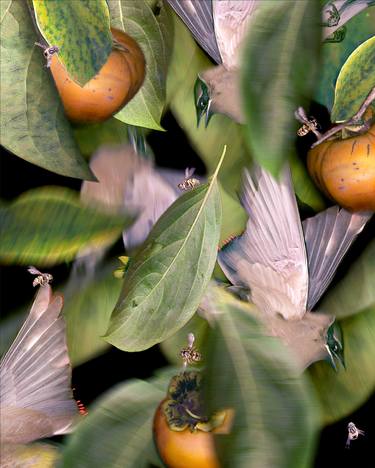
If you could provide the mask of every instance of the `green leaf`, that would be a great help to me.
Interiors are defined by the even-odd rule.
[[[158,130],[163,130],[160,124],[166,98],[166,78],[169,60],[172,48],[173,34],[173,24],[170,11],[164,2],[161,7],[159,13],[156,17],[146,0],[108,0],[111,19],[111,25],[124,31],[137,41],[145,56],[146,62],[146,76],[142,86],[136,95],[115,117],[128,124]]]
[[[304,0],[293,2],[287,0],[268,3],[261,7],[252,24],[245,41],[242,71],[242,91],[244,103],[244,111],[247,119],[246,128],[246,136],[254,158],[262,166],[276,176],[283,165],[293,152],[297,126],[294,113],[298,106],[302,106],[311,95],[316,77],[321,32],[318,26],[320,19],[319,3]]]
[[[2,12],[1,39],[1,144],[11,152],[28,161],[56,173],[72,177],[90,180],[95,180],[87,164],[80,154],[73,138],[70,126],[65,117],[61,103],[51,77],[45,66],[45,61],[40,48],[36,47],[34,43],[37,39],[27,7],[26,2],[12,0],[8,4],[8,9]]]
[[[341,122],[349,119],[357,112],[371,90],[375,85],[375,35],[362,44],[352,53],[343,66],[338,77],[335,90],[335,98],[331,116],[332,122]]]
[[[369,38],[373,36],[375,32],[375,7],[370,7],[354,17],[345,25],[346,34],[343,40],[339,42],[324,42],[322,46],[321,62],[314,99],[331,111],[333,106],[336,81],[341,68],[351,53],[361,44]]]
[[[130,218],[124,215],[108,215],[94,208],[81,205],[77,194],[69,189],[54,187],[44,187],[28,191],[11,203],[0,205],[0,260],[8,263],[13,262],[21,264],[35,263],[39,266],[48,266],[59,262],[72,260],[80,249],[87,247],[96,248],[110,244],[120,236],[123,229],[130,224]]]
[[[265,335],[250,313],[247,306],[218,290],[215,300],[215,326],[210,332],[206,354],[206,399],[210,412],[226,408],[234,408],[234,423],[230,434],[225,436],[217,436],[216,441],[223,466],[275,468],[275,467],[298,468],[311,466],[316,428],[316,414],[315,401],[304,378],[298,372],[292,358],[279,340]]]
[[[63,289],[64,299],[64,306],[63,310],[66,326],[67,340],[70,358],[73,366],[79,365],[102,353],[108,348],[108,344],[102,337],[107,329],[109,321],[110,315],[115,305],[120,292],[122,283],[112,275],[117,265],[111,263],[97,268],[93,277],[86,273],[82,274],[74,274],[70,279],[68,286]]]
[[[357,315],[344,319],[339,322],[342,328],[344,340],[344,354],[346,366],[346,370],[340,370],[337,374],[328,363],[322,362],[314,364],[309,370],[322,407],[321,412],[324,424],[331,424],[351,414],[367,400],[375,388],[375,368],[374,364],[375,348],[375,306]]]
[[[370,307],[375,305],[375,240],[373,240],[358,259],[354,263],[346,276],[340,281],[338,285],[329,292],[319,307],[319,310],[335,316],[341,318],[356,314]]]
[[[128,351],[140,351],[164,340],[181,328],[194,314],[211,276],[216,260],[221,224],[221,205],[217,179],[217,174],[225,153],[224,149],[220,162],[210,182],[184,194],[163,214],[154,227],[144,245],[133,259],[125,278],[121,295],[112,315],[109,329],[105,338],[116,347]]]
[[[105,0],[63,0],[32,0],[39,30],[49,45],[59,46],[59,58],[66,68],[70,76],[82,86],[95,76],[106,62],[112,49],[112,37],[110,29],[109,11]]]
[[[154,414],[159,403],[165,396],[169,376],[166,375],[149,381],[134,380],[125,384],[121,384],[100,398],[90,409],[88,414],[68,439],[67,444],[63,452],[62,467],[69,467],[78,466],[82,468],[113,468],[123,466],[129,468],[147,468],[151,461],[161,467],[155,452],[152,433],[152,422]]]

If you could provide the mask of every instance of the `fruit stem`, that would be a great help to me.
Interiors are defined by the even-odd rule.
[[[332,128],[322,135],[311,147],[312,149],[335,134],[342,130],[346,127],[353,125],[358,125],[362,117],[366,111],[375,99],[375,86],[374,86],[362,104],[360,108],[356,114],[350,119]],[[369,126],[369,122],[365,122],[361,127],[368,130]]]

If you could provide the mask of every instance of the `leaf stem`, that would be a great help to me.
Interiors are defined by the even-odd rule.
[[[350,119],[336,126],[329,130],[320,137],[311,147],[312,149],[335,134],[342,130],[346,127],[353,125],[358,125],[358,124],[368,108],[372,103],[375,99],[375,86],[374,86],[362,104],[360,108],[356,114]],[[364,123],[363,127],[368,129],[368,123]]]

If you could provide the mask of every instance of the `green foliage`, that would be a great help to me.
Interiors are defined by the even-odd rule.
[[[335,90],[335,98],[331,116],[332,121],[338,122],[350,119],[359,109],[361,105],[371,90],[375,85],[375,35],[362,44],[352,53],[343,66],[338,77]]]
[[[246,137],[253,156],[257,162],[276,176],[284,163],[294,151],[294,143],[297,127],[293,112],[311,96],[316,77],[320,39],[320,31],[318,27],[320,16],[319,2],[300,1],[296,2],[280,1],[262,6],[253,21],[246,40],[243,58],[242,77],[242,91],[244,103],[244,111],[247,119],[246,128]]]
[[[314,444],[316,425],[316,410],[313,397],[303,377],[298,374],[292,358],[276,337],[267,337],[251,315],[247,305],[233,299],[227,294],[217,291],[213,307],[215,311],[215,325],[209,335],[206,353],[206,399],[209,412],[226,408],[233,408],[235,412],[234,423],[230,434],[224,437],[218,436],[216,440],[224,466],[273,468],[277,467],[298,468],[310,466]]]
[[[125,123],[157,130],[163,130],[160,125],[160,121],[165,104],[166,94],[166,75],[172,46],[173,34],[173,24],[170,12],[164,3],[156,17],[146,0],[107,0],[110,11],[111,25],[124,31],[137,41],[145,56],[146,62],[146,75],[143,85],[136,95],[115,117]]]
[[[39,30],[49,45],[59,46],[59,59],[65,66],[70,76],[82,86],[95,76],[106,62],[112,48],[112,38],[110,30],[109,11],[105,0],[32,0]]]
[[[339,42],[324,42],[322,46],[321,57],[321,62],[314,99],[331,111],[333,106],[336,81],[341,68],[352,52],[362,43],[374,35],[375,31],[375,7],[370,7],[351,19],[348,23],[345,24],[346,32],[344,39]]]
[[[323,362],[315,363],[309,370],[322,407],[322,425],[331,424],[347,416],[354,411],[369,398],[375,387],[375,368],[374,364],[375,348],[375,305],[367,310],[339,322],[342,328],[344,340],[344,354],[346,370],[341,369],[337,374],[328,363]],[[357,293],[353,292],[354,297],[358,297]]]
[[[140,351],[162,341],[172,335],[184,325],[194,314],[211,276],[216,260],[221,224],[221,204],[217,180],[217,173],[221,163],[209,183],[202,185],[180,197],[164,214],[157,222],[143,246],[133,259],[124,280],[124,285],[118,302],[112,316],[106,339],[118,348],[128,351]]]
[[[64,307],[63,311],[66,324],[67,340],[70,358],[73,366],[79,365],[97,356],[108,348],[108,343],[101,338],[105,333],[108,326],[110,315],[115,305],[121,289],[121,282],[112,275],[116,265],[112,263],[105,265],[98,266],[93,277],[86,272],[73,274],[67,287],[63,288],[64,298]]]
[[[66,468],[75,466],[93,468],[126,466],[128,468],[147,468],[151,461],[160,466],[154,449],[152,435],[152,422],[154,413],[159,403],[165,395],[168,382],[167,376],[157,379],[152,379],[150,382],[135,380],[119,385],[101,398],[90,410],[89,414],[80,424],[74,434],[70,437],[63,453],[63,457],[61,466]]]
[[[41,49],[33,45],[37,38],[27,7],[26,2],[12,0],[6,4],[8,8],[2,11],[1,24],[1,144],[14,154],[32,163],[62,175],[90,180],[95,180],[88,166],[80,154],[73,138],[70,126],[64,115],[62,106],[53,82],[45,66],[45,61]],[[6,2],[0,2],[4,7]]]
[[[43,187],[26,192],[10,204],[1,204],[0,209],[0,259],[4,262],[15,262],[26,265],[32,263],[42,266],[48,266],[64,261],[72,260],[81,248],[88,247],[96,248],[110,244],[119,237],[124,227],[130,224],[131,219],[125,215],[117,216],[110,216],[94,208],[82,206],[75,192],[68,189],[56,187]]]
[[[330,291],[324,299],[318,310],[334,315],[341,318],[356,314],[366,309],[375,305],[375,241],[374,239],[365,250],[360,257],[353,265],[347,274],[335,288]]]

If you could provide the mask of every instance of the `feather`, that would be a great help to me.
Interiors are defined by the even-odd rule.
[[[26,443],[40,438],[69,432],[74,419],[78,413],[77,406],[72,394],[71,385],[71,369],[66,342],[64,321],[60,314],[63,304],[63,298],[59,295],[52,296],[51,286],[47,285],[39,288],[36,298],[28,316],[16,338],[0,363],[0,372],[1,442]]]
[[[226,246],[219,252],[218,259],[220,265],[226,275],[233,285],[250,289],[251,293],[251,300],[265,313],[272,315],[279,313],[286,319],[297,319],[302,317],[306,311],[308,280],[307,260],[301,224],[289,170],[285,169],[278,182],[264,170],[259,167],[254,172],[255,183],[245,170],[243,192],[241,201],[249,216],[245,232]]]
[[[216,63],[220,64],[222,61],[216,40],[212,10],[212,0],[167,0],[169,4],[180,17],[186,25],[202,48],[207,52]]]
[[[228,69],[238,68],[240,55],[240,47],[246,34],[250,20],[259,5],[259,0],[213,0],[213,14],[216,39],[222,60],[224,66]]]
[[[329,285],[341,261],[354,240],[364,227],[372,215],[368,213],[351,213],[344,209],[334,206],[322,212],[311,218],[305,220],[303,224],[309,269],[309,289],[307,307],[308,310],[312,310]]]

